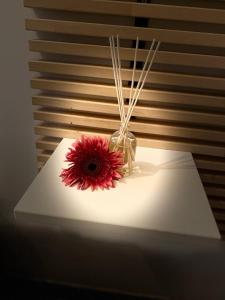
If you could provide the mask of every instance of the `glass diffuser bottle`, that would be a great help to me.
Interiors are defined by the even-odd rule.
[[[131,174],[134,168],[135,158],[136,149],[137,143],[136,138],[133,133],[126,129],[122,135],[121,132],[121,127],[120,129],[112,134],[110,138],[110,144],[109,146],[111,151],[119,151],[123,153],[124,161],[124,166],[123,168],[124,176],[127,176]]]

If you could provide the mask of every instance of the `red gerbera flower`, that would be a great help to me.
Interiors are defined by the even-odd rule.
[[[62,170],[61,177],[66,186],[76,186],[79,190],[84,190],[90,187],[93,191],[99,188],[103,189],[108,189],[111,187],[115,187],[115,181],[120,179],[123,175],[121,169],[123,165],[123,155],[121,152],[117,151],[110,152],[109,147],[109,141],[105,138],[94,136],[95,137],[82,136],[81,139],[74,142],[66,155],[66,162],[69,162],[69,167]]]

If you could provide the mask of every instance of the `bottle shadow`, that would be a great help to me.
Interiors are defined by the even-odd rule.
[[[195,165],[193,160],[192,160],[190,156],[188,159],[186,155],[183,156],[160,164],[158,164],[158,165],[143,161],[139,161],[135,162],[135,165],[133,173],[129,176],[130,178],[143,177],[148,176],[152,176],[154,175],[161,170],[178,169],[176,170],[181,169],[185,170],[190,169],[195,169]]]

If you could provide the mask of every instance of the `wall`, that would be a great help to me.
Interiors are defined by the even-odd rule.
[[[1,38],[0,63],[1,68],[0,71],[0,129],[0,220],[13,216],[13,208],[28,186],[36,174],[36,164],[33,128],[31,99],[29,83],[29,78],[27,62],[28,58],[27,34],[24,29],[24,10],[22,0],[16,1],[1,1],[0,6],[0,34]]]

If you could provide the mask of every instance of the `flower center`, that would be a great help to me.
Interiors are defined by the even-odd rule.
[[[95,171],[97,167],[98,166],[94,163],[89,163],[88,166],[88,170],[93,171]]]
[[[85,163],[84,162],[83,169],[87,176],[88,175],[93,176],[97,176],[101,170],[102,168],[102,164],[99,158],[97,157],[91,157],[90,159],[89,157]]]

